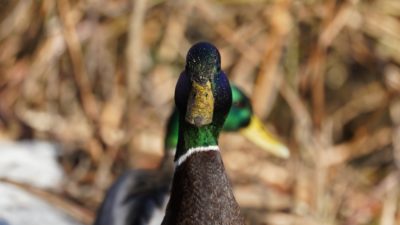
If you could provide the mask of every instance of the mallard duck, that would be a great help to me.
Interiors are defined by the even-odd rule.
[[[94,225],[137,225],[160,224],[165,213],[165,207],[169,196],[171,183],[174,170],[174,159],[176,147],[178,143],[179,125],[179,111],[175,108],[168,120],[164,142],[165,155],[160,166],[157,170],[130,170],[121,175],[108,191],[105,198],[98,211]],[[223,131],[238,131],[260,147],[279,157],[285,158],[289,156],[289,152],[285,145],[280,142],[265,129],[259,119],[253,115],[251,104],[249,98],[237,87],[231,84],[232,100],[232,106],[224,124]]]
[[[240,208],[234,197],[230,182],[225,171],[218,145],[218,138],[232,103],[232,95],[229,81],[220,67],[220,55],[216,47],[208,43],[203,42],[193,45],[187,54],[185,71],[181,72],[175,91],[175,103],[179,113],[179,130],[178,143],[175,156],[175,170],[172,185],[171,194],[162,225],[186,225],[209,224],[244,225],[244,219],[240,212]]]

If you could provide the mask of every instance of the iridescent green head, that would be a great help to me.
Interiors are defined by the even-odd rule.
[[[285,158],[289,157],[290,154],[288,148],[281,142],[268,130],[266,128],[260,119],[257,118],[253,113],[250,99],[238,88],[232,85],[232,93],[233,103],[230,111],[223,128],[224,131],[239,131],[242,135],[262,149],[278,157]]]
[[[232,132],[240,130],[242,128],[246,127],[250,124],[251,118],[253,114],[252,108],[250,100],[239,88],[234,85],[231,85],[232,95],[232,106],[229,113],[224,125],[223,130],[226,131],[230,131]]]
[[[189,51],[186,60],[186,67],[178,80],[175,91],[175,101],[176,107],[179,112],[179,134],[176,158],[191,148],[206,146],[217,145],[219,135],[229,111],[232,103],[232,97],[230,85],[226,76],[220,68],[220,56],[216,47],[206,42],[201,42],[194,45]]]

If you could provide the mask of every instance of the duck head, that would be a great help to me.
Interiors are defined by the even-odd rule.
[[[214,118],[214,107],[216,99],[210,93],[222,92],[228,89],[227,84],[228,82],[220,66],[220,56],[218,50],[210,44],[202,42],[195,45],[188,52],[185,71],[183,71],[176,87],[175,99],[177,107],[180,106],[180,110],[176,107],[168,120],[164,147],[168,155],[175,155],[175,151],[178,143],[179,117],[179,111],[184,113],[186,121],[198,127],[211,122]],[[253,113],[251,102],[244,92],[234,85],[231,85],[232,105],[223,127],[223,131],[232,132],[238,131],[253,143],[262,149],[278,157],[285,158],[289,157],[289,150],[284,144],[269,131],[264,126],[260,120]],[[229,100],[226,91],[225,93],[222,98],[218,98],[217,101],[223,100],[225,104],[217,106],[216,110],[221,111],[220,108],[226,109]],[[220,122],[223,116],[218,115],[215,119]],[[225,78],[217,78],[217,85],[214,79],[217,75]],[[193,89],[193,78],[196,82]],[[218,75],[220,73],[224,75]]]
[[[218,137],[230,109],[232,102],[232,96],[230,84],[224,72],[221,70],[220,55],[216,47],[209,43],[204,42],[200,42],[191,47],[187,54],[185,70],[181,74],[178,80],[175,91],[175,104],[180,116],[179,119],[179,131],[180,135],[178,140],[177,157],[180,156],[179,149],[188,149],[196,147],[205,147],[218,144]]]

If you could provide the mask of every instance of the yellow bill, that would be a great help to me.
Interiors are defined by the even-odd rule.
[[[200,84],[194,81],[192,84],[192,89],[189,96],[186,115],[185,117],[186,121],[199,127],[199,126],[206,125],[211,123],[213,118],[214,104],[214,98],[210,81],[208,81],[204,84]]]
[[[263,123],[257,117],[253,116],[251,118],[250,124],[246,127],[240,130],[240,133],[245,136],[249,140],[268,152],[278,157],[284,158],[288,158],[290,155],[289,149],[264,127]]]

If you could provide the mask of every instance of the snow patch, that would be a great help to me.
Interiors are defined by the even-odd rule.
[[[48,188],[57,189],[61,184],[64,174],[62,169],[57,160],[58,148],[56,144],[46,142],[36,141],[10,142],[6,142],[0,141],[0,178],[3,178],[19,182],[26,183],[33,186],[41,188]]]

